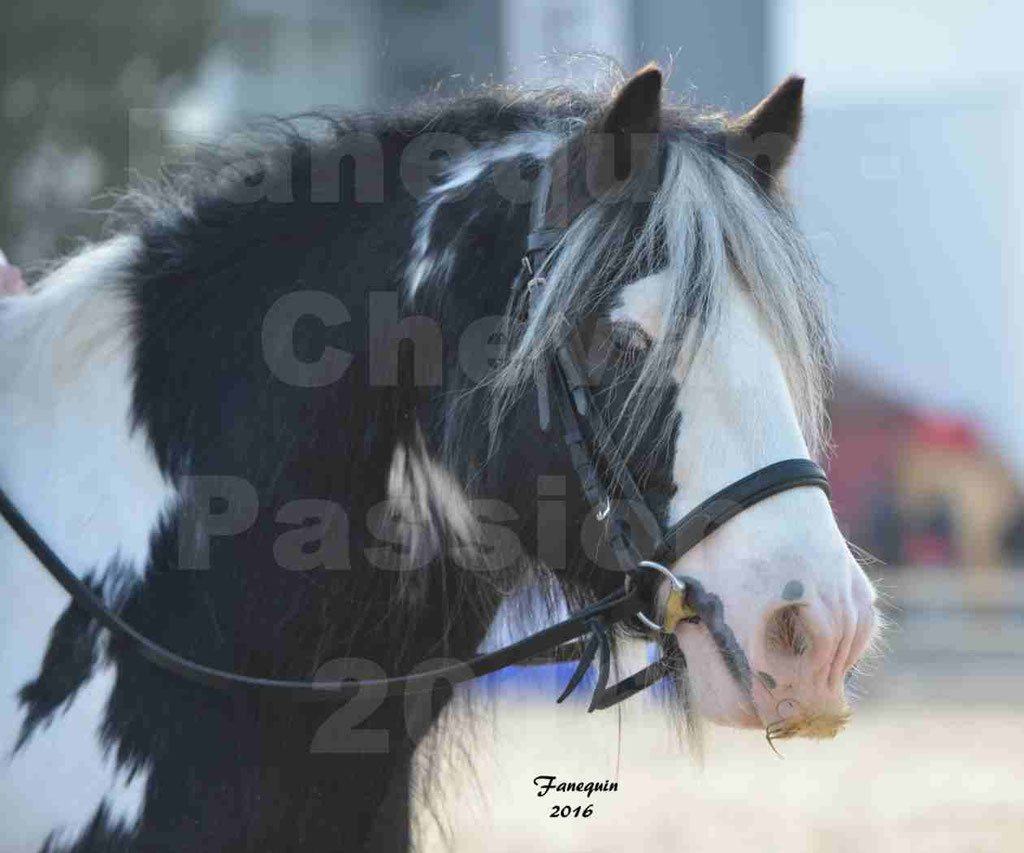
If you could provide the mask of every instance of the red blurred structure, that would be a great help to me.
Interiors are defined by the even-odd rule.
[[[981,439],[978,429],[969,420],[951,414],[917,411],[848,376],[839,376],[831,411],[835,452],[829,466],[837,517],[846,536],[889,564],[939,565],[983,568],[1004,563],[1007,531],[1020,511],[1020,496],[1009,468]]]

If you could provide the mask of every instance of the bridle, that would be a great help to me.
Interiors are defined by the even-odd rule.
[[[125,646],[157,666],[188,681],[226,690],[297,700],[342,702],[356,699],[360,693],[376,698],[432,692],[441,684],[455,685],[510,666],[575,660],[579,663],[557,702],[570,695],[597,658],[598,675],[589,710],[608,708],[686,667],[673,630],[683,620],[702,623],[713,638],[730,673],[750,697],[751,678],[748,660],[725,621],[721,600],[692,577],[675,575],[667,568],[738,513],[784,490],[814,485],[829,494],[826,473],[810,459],[791,459],[771,464],[735,482],[708,498],[667,530],[656,529],[654,550],[645,555],[601,471],[612,471],[628,506],[639,507],[647,524],[657,527],[656,517],[617,450],[602,415],[592,399],[575,328],[560,345],[538,381],[542,426],[552,397],[558,410],[571,462],[591,508],[600,522],[625,578],[622,588],[555,624],[497,650],[432,670],[381,679],[316,681],[267,679],[213,668],[179,656],[133,629],[63,562],[0,487],[0,514],[53,578],[67,591],[74,603]],[[534,200],[524,265],[511,288],[510,317],[528,318],[531,298],[545,285],[541,277],[548,255],[567,230],[544,227],[551,171],[544,167]],[[650,640],[661,643],[662,658],[610,687],[611,630],[619,624],[641,625]],[[650,616],[661,580],[671,584],[658,619]]]

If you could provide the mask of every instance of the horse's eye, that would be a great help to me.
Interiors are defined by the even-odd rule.
[[[633,322],[616,322],[612,324],[611,335],[611,341],[615,349],[633,358],[641,358],[648,352],[652,344],[651,338],[641,326]]]

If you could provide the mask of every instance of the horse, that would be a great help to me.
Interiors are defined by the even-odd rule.
[[[278,123],[239,143],[201,148],[189,169],[123,199],[106,238],[61,261],[26,291],[0,298],[0,486],[9,500],[0,534],[3,562],[2,722],[7,749],[1,787],[8,851],[406,850],[410,843],[410,773],[414,753],[469,672],[466,660],[505,664],[480,652],[516,595],[532,592],[531,626],[574,612],[543,644],[606,670],[624,635],[661,643],[680,714],[787,736],[834,736],[849,716],[846,681],[876,634],[875,592],[836,524],[814,456],[825,454],[832,345],[824,281],[782,184],[801,127],[803,79],[792,76],[740,118],[668,102],[659,69],[651,65],[601,94],[558,87],[533,93],[492,87],[379,115],[310,115]],[[325,704],[280,688],[319,684],[358,691]],[[417,674],[429,674],[426,692],[402,694]],[[666,529],[688,539],[684,548],[657,541]],[[646,675],[615,694],[615,702],[647,685]]]

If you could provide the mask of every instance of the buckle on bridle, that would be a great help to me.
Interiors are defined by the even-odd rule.
[[[664,613],[662,624],[658,624],[641,611],[636,614],[637,619],[647,627],[658,634],[671,634],[679,622],[686,620],[699,618],[699,612],[686,601],[687,586],[665,566],[654,561],[644,560],[637,563],[637,568],[647,568],[656,570],[670,580],[672,585],[663,609]],[[625,587],[628,592],[631,578],[627,575],[625,582]]]
[[[546,279],[540,273],[539,267],[536,273],[528,255],[522,258],[523,271],[529,276],[524,287],[524,292],[526,300],[525,308],[528,314],[532,311],[535,292],[542,288],[547,284]]]

